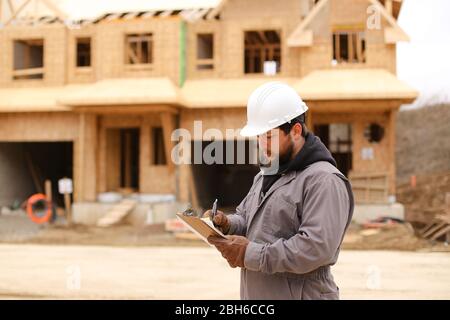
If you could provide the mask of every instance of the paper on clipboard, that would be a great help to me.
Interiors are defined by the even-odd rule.
[[[226,238],[224,234],[218,229],[217,229],[209,219],[201,219],[197,217],[191,216],[186,216],[181,213],[177,213],[176,215],[178,219],[179,219],[193,232],[208,244],[213,247],[206,239],[210,236],[215,236],[223,238]]]

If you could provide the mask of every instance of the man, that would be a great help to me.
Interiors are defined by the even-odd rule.
[[[208,239],[221,253],[232,267],[241,267],[241,299],[339,299],[339,291],[330,272],[330,266],[336,263],[344,234],[351,220],[353,212],[353,196],[349,182],[337,168],[335,161],[320,139],[305,130],[305,113],[308,108],[292,88],[280,82],[270,82],[256,89],[249,98],[247,109],[247,124],[241,131],[241,135],[249,137],[257,135],[259,146],[268,162],[261,166],[261,172],[256,175],[249,193],[236,209],[236,214],[226,215],[219,211],[213,222],[226,234],[230,235],[226,240],[212,237]]]

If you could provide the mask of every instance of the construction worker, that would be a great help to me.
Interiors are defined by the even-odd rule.
[[[339,299],[339,290],[330,271],[330,266],[336,263],[344,234],[351,220],[354,204],[350,183],[342,173],[337,169],[335,160],[319,138],[308,132],[305,123],[305,113],[308,108],[293,88],[279,82],[269,82],[256,89],[249,98],[247,108],[247,124],[241,131],[241,136],[252,137],[257,136],[259,147],[270,162],[278,162],[277,170],[264,170],[271,166],[266,163],[255,177],[251,188],[247,195],[236,209],[236,213],[228,215],[218,211],[214,218],[214,222],[225,234],[230,235],[225,239],[214,237],[208,239],[221,253],[231,267],[241,267],[241,284],[240,291],[241,299]],[[274,140],[278,148],[272,149]]]

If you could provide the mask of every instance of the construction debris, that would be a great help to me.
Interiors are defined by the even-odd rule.
[[[375,229],[384,228],[388,227],[388,228],[400,223],[405,223],[405,221],[404,220],[392,217],[379,217],[381,218],[373,219],[363,224],[362,227],[366,229]]]
[[[137,203],[135,200],[125,199],[120,202],[112,207],[110,211],[109,211],[101,218],[97,221],[97,226],[102,227],[108,227],[119,223],[133,210]]]
[[[423,229],[419,231],[420,236],[426,239],[436,241],[442,238],[447,244],[450,243],[450,215],[438,215],[428,224]]]

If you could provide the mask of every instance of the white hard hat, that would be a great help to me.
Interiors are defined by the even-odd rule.
[[[286,84],[279,82],[268,82],[255,89],[248,99],[247,108],[247,123],[245,127],[241,129],[240,134],[247,137],[257,136],[277,127],[293,119],[306,112],[308,108],[295,90]]]

